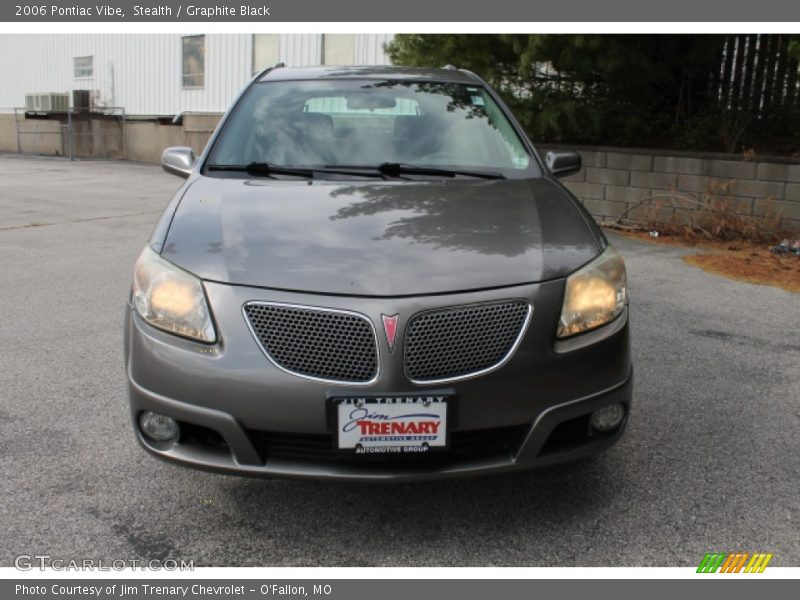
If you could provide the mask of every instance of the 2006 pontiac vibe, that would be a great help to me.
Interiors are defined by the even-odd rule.
[[[377,480],[421,479],[508,471],[581,458],[605,449],[621,437],[633,395],[625,266],[585,209],[556,179],[580,169],[580,155],[570,152],[548,153],[543,161],[493,89],[472,73],[452,68],[336,67],[292,69],[278,66],[255,77],[226,114],[200,158],[183,146],[164,151],[163,169],[185,178],[137,261],[125,324],[125,350],[132,422],[141,445],[156,456],[194,467],[252,475]]]

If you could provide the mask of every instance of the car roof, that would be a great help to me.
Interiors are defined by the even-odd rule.
[[[325,66],[303,67],[288,67],[278,66],[266,71],[258,77],[258,82],[290,80],[337,79],[390,79],[394,80],[431,81],[482,85],[483,83],[478,77],[469,71],[457,69],[453,67],[439,68],[416,68],[396,66]]]

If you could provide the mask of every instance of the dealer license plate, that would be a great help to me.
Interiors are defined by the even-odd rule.
[[[337,443],[340,450],[354,452],[358,454],[417,454],[446,449],[448,440],[447,431],[448,406],[452,403],[452,397],[445,395],[394,395],[390,396],[345,397],[333,398],[336,414]]]

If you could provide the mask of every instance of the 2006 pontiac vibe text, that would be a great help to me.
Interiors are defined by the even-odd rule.
[[[577,152],[550,152],[542,159],[498,95],[475,74],[454,68],[350,67],[288,68],[278,65],[257,75],[234,102],[199,158],[189,147],[168,148],[161,157],[164,170],[186,179],[165,210],[136,264],[125,320],[125,355],[133,426],[141,446],[158,457],[193,467],[250,475],[372,480],[409,480],[502,472],[580,459],[602,451],[620,439],[633,397],[625,265],[581,204],[557,179],[581,169]]]

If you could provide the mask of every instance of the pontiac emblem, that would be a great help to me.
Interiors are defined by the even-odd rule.
[[[381,316],[386,337],[390,352],[393,352],[395,343],[399,316],[397,314],[390,316],[381,314]]]

